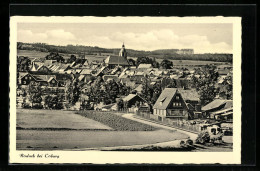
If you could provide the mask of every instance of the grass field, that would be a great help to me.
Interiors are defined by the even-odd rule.
[[[90,129],[113,130],[110,127],[93,120],[81,116],[73,113],[74,112],[69,111],[53,110],[39,110],[21,109],[17,109],[17,127],[24,129],[59,129],[63,128],[70,129]]]
[[[150,131],[143,129],[147,131],[122,131],[108,126],[104,124],[77,114],[74,114],[74,111],[48,110],[17,109],[17,126],[16,135],[17,139],[16,142],[17,150],[54,150],[91,148],[108,147],[123,146],[147,144],[150,144],[188,138],[188,135],[175,131],[160,129],[151,129],[155,131]],[[130,121],[124,118],[120,123],[120,127],[125,126],[130,123],[139,128],[147,128],[145,124]],[[65,128],[67,129],[60,129]]]
[[[20,150],[24,149],[27,150],[38,150],[36,149],[49,150],[71,149],[80,148],[92,148],[105,147],[126,146],[130,145],[151,144],[161,142],[171,141],[181,139],[187,138],[188,136],[184,134],[177,132],[173,132],[165,130],[149,131],[74,131],[51,131],[29,130],[17,130],[17,149]]]

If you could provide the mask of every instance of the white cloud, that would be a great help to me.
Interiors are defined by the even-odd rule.
[[[70,40],[75,40],[75,37],[72,33],[68,32],[63,31],[65,30],[60,29],[58,30],[51,30],[46,32],[46,33],[48,37],[48,38],[55,39]]]
[[[45,43],[61,45],[66,45],[72,43],[77,39],[75,37],[71,32],[67,32],[61,29],[57,29],[59,30],[50,30],[43,33],[34,33],[30,30],[19,30],[18,33],[18,41],[32,43],[38,42]]]
[[[49,30],[45,32],[41,33],[34,33],[30,30],[22,30],[18,31],[18,41],[27,42],[41,42],[51,44],[61,45],[74,44],[80,44],[90,46],[97,46],[107,48],[120,48],[123,41],[128,49],[145,50],[168,49],[175,49],[190,48],[194,49],[195,53],[232,53],[232,46],[224,42],[212,43],[208,40],[207,36],[203,36],[194,34],[182,36],[175,34],[173,30],[168,29],[152,30],[144,33],[126,32],[122,32],[118,31],[107,35],[96,35],[80,36],[76,37],[73,33],[66,31],[62,29],[57,29],[53,30]]]

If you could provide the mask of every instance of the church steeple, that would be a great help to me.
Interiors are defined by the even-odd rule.
[[[121,56],[125,58],[127,58],[127,53],[125,48],[124,41],[121,49],[119,53],[119,56]]]

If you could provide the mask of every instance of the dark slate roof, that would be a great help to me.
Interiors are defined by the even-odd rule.
[[[217,99],[208,104],[203,107],[202,106],[202,111],[206,111],[217,108],[223,105],[223,108],[222,109],[232,108],[233,106],[233,101],[231,100],[227,100]]]
[[[129,101],[135,97],[139,95],[133,94],[129,94],[129,95],[123,98],[122,100],[125,101]]]
[[[178,89],[178,90],[180,93],[182,97],[186,102],[188,100],[193,101],[199,101],[199,96],[198,92],[194,89],[185,90],[183,89]]]
[[[177,90],[181,95],[184,100],[185,101],[189,100],[194,101],[199,101],[199,96],[195,89],[187,90],[175,88],[165,88],[160,95],[155,104],[153,107],[153,108],[160,109],[166,109],[174,96]]]
[[[111,55],[109,56],[105,59],[105,63],[107,64],[120,65],[129,65],[128,60],[121,56],[117,56]]]

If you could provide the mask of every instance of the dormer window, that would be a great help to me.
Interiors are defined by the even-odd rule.
[[[161,106],[164,101],[165,101],[166,97],[160,100],[160,104]]]
[[[179,100],[179,96],[176,96],[176,99]]]

